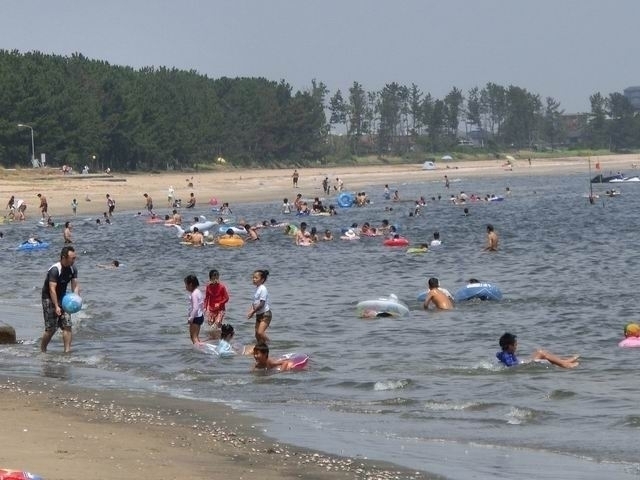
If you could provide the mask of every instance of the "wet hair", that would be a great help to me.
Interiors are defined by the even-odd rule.
[[[66,228],[70,226],[70,222],[68,221],[64,223],[65,228]]]
[[[112,263],[113,266],[118,267],[119,267],[120,263],[118,260],[113,260]]]
[[[494,231],[494,228],[492,224],[488,224],[486,228],[487,230],[487,232],[491,232]]]
[[[300,229],[303,229],[307,227],[307,223],[305,222],[301,222],[300,227]]]
[[[261,278],[265,283],[269,274],[269,271],[265,269],[261,269],[263,270],[255,270],[254,273],[256,273],[260,274]]]
[[[313,235],[317,233],[317,231],[316,227],[312,227],[310,232],[312,236]]]
[[[251,225],[249,224],[245,224],[244,227],[244,229],[248,231],[249,230],[251,229]]]
[[[284,198],[283,201],[283,203],[288,203],[288,198]]]
[[[233,235],[234,233],[233,229],[230,228],[226,230],[226,234],[229,235]]]
[[[198,279],[195,275],[192,274],[185,276],[184,281],[185,285],[190,286],[192,286],[196,288],[200,286]]]
[[[439,286],[439,280],[435,277],[431,277],[430,279],[429,277],[428,284],[429,288],[438,288]]]
[[[472,284],[475,283],[480,283],[479,280],[475,279],[476,278],[471,278],[468,283]]]
[[[218,278],[219,278],[219,271],[216,269],[211,269],[209,272],[209,279]]]
[[[270,218],[270,224],[272,224],[272,225],[277,223],[277,222],[276,220],[272,218],[271,220]]]
[[[226,340],[227,339],[234,335],[235,331],[234,332],[234,327],[230,324],[223,324],[221,327],[221,338]]]
[[[256,351],[265,354],[268,358],[269,352],[269,348],[267,344],[263,342],[260,342],[255,345],[253,349],[255,353]]]
[[[193,232],[191,233],[195,233],[200,231],[199,230],[197,227],[193,227]]]
[[[434,239],[438,239],[440,238],[440,234],[437,230],[433,235]]]
[[[499,340],[499,344],[503,351],[507,349],[510,346],[514,345],[516,342],[517,336],[510,333],[506,332],[501,336]]]

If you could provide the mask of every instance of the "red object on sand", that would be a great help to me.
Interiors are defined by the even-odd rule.
[[[28,472],[11,470],[0,469],[0,480],[45,480],[41,477]]]

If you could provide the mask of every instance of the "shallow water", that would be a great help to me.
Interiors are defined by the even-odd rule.
[[[404,198],[443,196],[423,209],[421,217],[408,217],[412,204],[384,202],[381,184],[366,189],[374,203],[366,208],[340,209],[338,217],[308,217],[301,219],[321,231],[330,227],[336,236],[353,222],[378,224],[386,217],[414,244],[429,240],[437,229],[445,246],[423,255],[408,255],[403,248],[383,247],[381,238],[327,242],[311,248],[298,247],[280,230],[263,230],[261,241],[238,249],[184,247],[178,243],[174,228],[147,224],[131,212],[117,212],[113,225],[97,226],[91,221],[73,221],[84,308],[74,319],[73,355],[61,356],[61,338],[56,335],[46,356],[37,351],[42,319],[39,296],[46,269],[58,258],[62,230],[38,228],[33,221],[2,226],[5,254],[0,260],[4,272],[14,272],[0,279],[0,301],[6,322],[12,324],[26,344],[0,348],[0,358],[7,375],[54,378],[71,385],[95,388],[123,387],[143,392],[224,402],[265,418],[264,431],[280,440],[344,455],[375,458],[455,478],[598,478],[638,478],[640,471],[634,439],[640,427],[639,394],[634,381],[640,349],[618,349],[624,323],[638,320],[634,297],[639,278],[637,250],[637,195],[640,185],[619,185],[622,196],[601,199],[591,207],[583,195],[588,191],[587,177],[505,177],[501,180],[476,178],[457,181],[453,172],[450,192],[439,182],[394,185]],[[254,323],[244,318],[254,290],[250,275],[257,267],[271,270],[267,283],[275,316],[270,329],[272,355],[299,350],[312,356],[308,371],[266,376],[250,374],[251,358],[218,359],[191,348],[186,327],[187,295],[181,278],[194,272],[204,284],[209,269],[218,268],[232,295],[226,319],[236,327],[236,341],[251,343]],[[438,276],[442,285],[454,291],[472,277],[498,284],[504,295],[502,302],[465,302],[450,312],[424,312],[415,298],[430,276]],[[581,353],[581,367],[570,371],[539,363],[506,370],[496,364],[497,338],[507,330],[518,335],[521,358],[540,346],[559,354]],[[412,309],[409,318],[357,319],[356,302],[394,293]],[[502,193],[508,185],[513,193],[503,202],[469,203],[470,217],[446,200],[451,192]],[[299,222],[301,218],[278,215],[280,202],[232,206],[235,214],[254,223],[269,218]],[[14,247],[34,231],[54,244],[46,251],[16,252]],[[500,236],[500,252],[483,253],[486,223],[493,223]],[[124,264],[116,271],[94,267],[115,257]],[[217,215],[202,208],[195,214]]]

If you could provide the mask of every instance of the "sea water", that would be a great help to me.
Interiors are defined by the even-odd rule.
[[[5,375],[43,378],[74,386],[127,389],[228,404],[264,419],[263,432],[281,441],[347,456],[384,460],[453,478],[639,478],[636,440],[640,427],[640,394],[637,387],[639,349],[618,349],[624,323],[638,320],[636,293],[640,279],[638,249],[638,184],[616,185],[623,195],[587,203],[588,176],[565,175],[541,177],[505,174],[501,179],[457,178],[452,169],[450,190],[441,181],[391,185],[405,199],[428,198],[420,216],[409,217],[414,203],[384,201],[382,184],[365,188],[373,203],[365,207],[340,209],[336,217],[302,217],[279,215],[280,199],[265,203],[231,205],[236,219],[255,223],[272,218],[332,230],[336,240],[300,248],[280,229],[262,229],[260,241],[237,248],[181,246],[175,228],[146,223],[146,217],[117,211],[111,225],[96,225],[94,220],[53,213],[56,221],[70,219],[73,223],[84,309],[74,316],[73,354],[62,355],[59,333],[51,342],[48,355],[40,355],[38,341],[42,328],[40,292],[47,268],[57,260],[63,237],[60,229],[37,227],[35,218],[3,226],[0,291],[3,320],[13,325],[24,344],[0,347],[0,357]],[[220,359],[192,348],[188,337],[185,275],[196,274],[204,287],[211,268],[217,268],[231,295],[225,322],[235,325],[237,342],[252,343],[254,322],[245,318],[254,290],[250,277],[255,269],[269,269],[268,287],[274,316],[270,329],[272,356],[297,350],[311,356],[307,371],[267,376],[252,374],[252,357]],[[448,312],[424,311],[416,299],[431,275],[439,278],[441,285],[454,292],[472,278],[496,284],[504,294],[502,302],[465,302]],[[571,371],[541,363],[506,369],[496,362],[497,340],[506,330],[518,335],[521,359],[541,346],[560,355],[581,354],[580,367]],[[426,242],[439,230],[444,245],[423,255],[406,254],[406,248],[383,247],[381,237],[341,242],[340,231],[353,223],[378,225],[385,218],[414,244]],[[356,303],[393,293],[411,307],[408,318],[358,319]],[[447,200],[452,193],[504,194],[508,185],[512,193],[501,202],[470,202],[462,206]],[[49,250],[21,252],[14,248],[34,232],[53,244]],[[497,253],[484,252],[487,223],[493,224],[501,239]],[[218,216],[206,206],[183,212],[187,224],[191,215]],[[95,267],[117,258],[123,266],[113,270]],[[321,194],[319,189],[302,194],[309,199]]]

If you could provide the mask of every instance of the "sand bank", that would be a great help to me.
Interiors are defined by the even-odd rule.
[[[280,479],[416,479],[437,478],[383,464],[359,459],[340,458],[276,443],[262,436],[255,419],[236,413],[222,405],[160,397],[144,398],[120,392],[61,391],[50,383],[39,384],[5,379],[0,385],[0,421],[4,441],[0,457],[0,468],[22,470],[40,475],[46,480],[118,480],[136,478],[190,480],[243,479],[275,480]]]
[[[110,194],[117,202],[116,210],[143,210],[145,203],[144,192],[152,197],[156,212],[163,215],[171,211],[167,199],[169,186],[173,186],[176,198],[181,198],[184,206],[191,193],[195,194],[199,211],[213,199],[228,203],[268,201],[279,202],[286,197],[292,200],[298,192],[306,198],[322,196],[322,180],[326,175],[333,186],[337,177],[343,180],[346,191],[354,191],[366,186],[390,184],[390,188],[404,182],[425,182],[441,180],[447,175],[451,178],[464,178],[478,176],[504,178],[506,186],[510,178],[521,175],[545,175],[572,173],[588,178],[588,157],[570,157],[553,159],[532,159],[530,166],[527,159],[516,159],[510,167],[502,160],[486,160],[439,162],[436,170],[423,170],[420,164],[304,168],[298,169],[300,176],[297,189],[293,188],[291,175],[294,169],[226,169],[204,172],[170,172],[158,174],[119,174],[115,172],[110,175],[63,175],[55,169],[6,170],[1,172],[0,201],[7,201],[12,194],[28,203],[27,217],[39,217],[37,192],[48,197],[49,214],[57,220],[72,219],[71,201],[77,198],[79,216],[100,214],[106,210],[106,193]],[[640,163],[637,155],[617,155],[592,158],[592,175],[596,174],[595,163],[599,162],[603,173],[622,171],[628,174],[634,173],[636,163]]]

